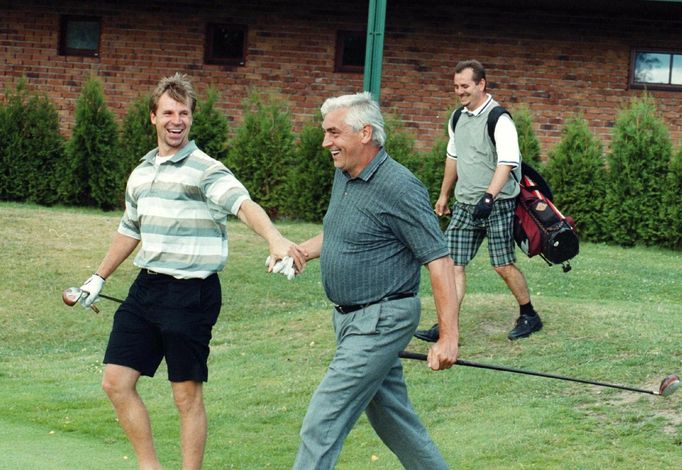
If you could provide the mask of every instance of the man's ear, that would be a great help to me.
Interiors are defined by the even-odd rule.
[[[150,122],[154,125],[155,125],[156,115],[154,112],[150,112]]]
[[[373,135],[373,128],[370,124],[365,124],[362,129],[362,143],[365,144],[371,142]]]

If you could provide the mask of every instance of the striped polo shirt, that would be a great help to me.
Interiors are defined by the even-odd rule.
[[[333,303],[344,305],[370,303],[392,294],[405,293],[417,293],[419,288],[421,266],[441,257],[448,256],[448,249],[437,220],[431,207],[425,187],[410,171],[394,160],[382,149],[356,178],[343,171],[336,169],[328,210],[323,221],[323,242],[320,260],[322,279],[326,294]]]
[[[223,269],[226,263],[228,251],[226,219],[228,214],[236,215],[243,201],[250,198],[247,190],[223,164],[203,153],[192,140],[177,153],[158,165],[154,165],[158,149],[151,150],[133,171],[128,179],[125,197],[125,211],[119,225],[118,232],[141,241],[141,246],[134,260],[135,267],[145,268],[181,279],[204,278]]]

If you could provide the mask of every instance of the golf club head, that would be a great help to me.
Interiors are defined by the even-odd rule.
[[[83,292],[80,288],[76,287],[71,287],[64,290],[62,294],[62,299],[64,303],[69,306],[75,305],[80,299],[83,294]],[[96,313],[99,313],[99,309],[93,304],[89,307]]]
[[[71,306],[75,305],[80,299],[82,295],[82,289],[75,287],[71,287],[64,290],[62,294],[62,298],[65,305]]]
[[[658,394],[662,396],[668,396],[672,394],[680,385],[680,380],[678,376],[673,374],[668,376],[664,378],[660,385]]]

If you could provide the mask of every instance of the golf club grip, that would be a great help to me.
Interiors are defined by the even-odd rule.
[[[399,357],[402,358],[427,361],[427,356],[426,354],[410,352],[411,351],[402,351],[399,353]]]

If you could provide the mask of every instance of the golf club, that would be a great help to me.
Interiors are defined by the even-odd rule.
[[[62,299],[65,304],[69,306],[75,305],[80,299],[83,294],[83,292],[80,288],[76,287],[71,287],[64,290],[62,294]],[[121,303],[123,302],[123,300],[103,294],[99,294],[99,297],[116,302]],[[99,313],[99,309],[92,303],[91,308],[95,313]]]
[[[663,379],[657,391],[652,391],[625,386],[587,380],[580,379],[557,375],[511,368],[494,365],[476,363],[458,359],[455,363],[456,365],[495,370],[527,375],[563,380],[617,389],[666,397],[672,394],[680,385],[680,380],[678,376],[673,374],[668,376]],[[402,358],[426,361],[428,355],[406,351],[402,351],[398,356]]]

